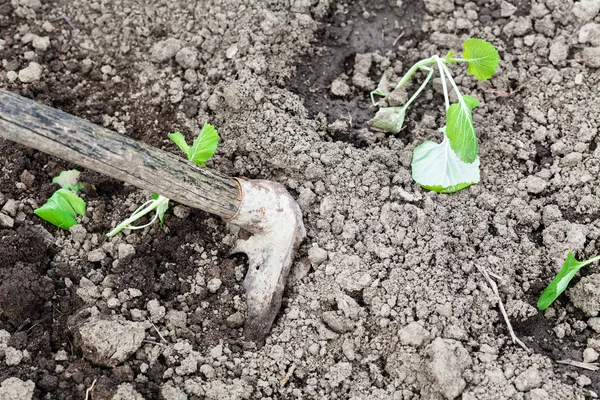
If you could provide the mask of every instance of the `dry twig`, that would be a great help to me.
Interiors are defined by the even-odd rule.
[[[503,316],[513,342],[519,345],[528,352],[532,352],[515,334],[506,312],[500,296],[498,289],[497,284],[493,281],[485,268],[478,265],[476,265],[477,268],[482,274],[489,284],[493,292],[497,298],[500,310]]]
[[[588,370],[592,371],[596,371],[600,370],[600,367],[598,363],[590,363],[582,362],[571,360],[558,360],[557,363],[562,364],[568,365]]]

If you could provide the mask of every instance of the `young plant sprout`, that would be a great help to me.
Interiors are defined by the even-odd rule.
[[[219,138],[217,130],[211,125],[206,122],[191,146],[187,144],[184,136],[179,131],[168,135],[169,139],[175,143],[186,155],[189,160],[201,166],[205,166],[205,163],[213,156],[218,144]],[[159,219],[161,229],[164,225],[164,216],[168,208],[169,199],[157,193],[153,193],[152,198],[133,212],[132,215],[119,224],[111,231],[107,235],[110,239],[124,229],[142,229],[150,225]],[[154,211],[154,216],[148,223],[138,226],[131,226],[135,221]]]
[[[597,261],[600,261],[600,255],[587,260],[581,261],[577,261],[573,253],[569,252],[561,269],[553,280],[542,293],[537,303],[537,308],[540,310],[544,310],[550,306],[566,289],[572,279],[582,267]]]
[[[76,170],[62,171],[59,176],[53,178],[53,182],[57,184],[61,187],[48,199],[44,205],[34,210],[36,215],[59,228],[68,230],[74,225],[78,224],[76,215],[85,216],[86,210],[86,202],[75,193],[84,188],[84,185],[78,181],[80,172]]]
[[[397,134],[403,125],[407,109],[424,89],[431,79],[436,68],[440,75],[444,97],[446,113],[446,125],[438,130],[444,135],[441,143],[429,141],[413,149],[412,178],[424,188],[440,193],[452,193],[479,182],[479,146],[472,118],[472,110],[480,104],[474,97],[462,94],[452,76],[448,65],[452,63],[464,62],[468,63],[468,73],[479,80],[487,80],[493,76],[499,64],[499,56],[497,50],[489,43],[483,40],[471,38],[464,43],[463,58],[455,58],[452,51],[442,58],[436,55],[420,61],[413,65],[397,84],[396,88],[404,87],[418,70],[426,71],[427,75],[424,81],[404,105],[396,107],[382,107],[369,123],[370,127]],[[374,106],[378,106],[375,96],[385,97],[389,95],[385,73],[378,87],[371,94],[371,99]],[[448,83],[459,101],[450,105]]]

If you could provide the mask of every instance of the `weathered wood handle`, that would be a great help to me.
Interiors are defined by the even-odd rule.
[[[241,197],[238,181],[216,171],[200,167],[185,159],[116,133],[87,121],[9,92],[0,89],[0,137],[5,138],[74,163],[146,190],[153,191],[178,202],[229,219],[233,217],[239,208]]]

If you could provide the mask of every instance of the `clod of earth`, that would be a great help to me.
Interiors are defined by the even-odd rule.
[[[84,357],[96,365],[107,367],[114,367],[127,360],[133,353],[139,349],[145,337],[146,327],[142,323],[118,320],[108,320],[97,317],[91,317],[90,319],[83,322],[72,319],[73,325],[69,324],[69,328],[72,332],[77,342],[81,347]]]
[[[220,216],[230,223],[254,235],[246,240],[238,240],[232,252],[245,252],[249,259],[249,268],[244,282],[247,298],[247,315],[245,329],[247,338],[260,343],[265,339],[281,305],[281,300],[294,254],[306,235],[299,207],[283,186],[277,183],[263,180],[247,180],[228,177],[137,141],[122,136],[84,120],[0,89],[0,136],[5,138],[81,165],[146,190],[155,190],[165,197]]]

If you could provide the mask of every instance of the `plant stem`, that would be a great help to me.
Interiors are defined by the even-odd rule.
[[[156,200],[152,200],[145,203],[139,208],[128,218],[115,227],[115,228],[106,235],[111,238],[118,234],[118,233],[124,229],[129,229],[129,225],[152,211],[156,209],[161,205],[170,200],[163,196],[159,195],[159,196]]]
[[[582,262],[582,267],[597,261],[600,261],[600,256],[597,256],[590,259],[586,260]]]
[[[463,97],[460,92],[455,82],[452,77],[448,68],[445,64],[441,63],[440,65],[444,70],[457,96],[460,103],[463,104],[464,102]]]
[[[396,87],[397,88],[404,86],[414,74],[416,71],[422,67],[435,63],[435,58],[433,57],[429,57],[431,58],[424,59],[418,62],[411,67],[399,82]]]
[[[442,61],[438,56],[434,56],[439,70],[442,83],[443,90],[445,103],[446,110],[447,112],[450,106],[449,97],[446,80],[445,75],[445,69]]]
[[[434,72],[433,68],[425,66],[422,66],[421,69],[428,71],[429,71],[427,77],[418,89],[405,104],[402,108],[407,109],[410,105],[418,96],[424,89],[432,77],[432,76]]]

